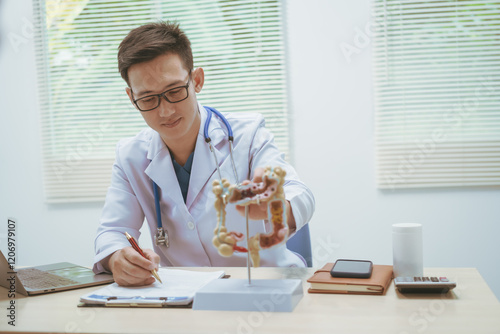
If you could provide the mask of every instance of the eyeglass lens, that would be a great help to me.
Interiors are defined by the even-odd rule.
[[[160,95],[165,96],[168,102],[173,103],[180,102],[188,97],[188,87],[180,87],[175,89],[169,90]],[[161,97],[157,95],[155,96],[151,96],[140,99],[139,98],[136,102],[139,109],[145,111],[157,108],[161,102]]]

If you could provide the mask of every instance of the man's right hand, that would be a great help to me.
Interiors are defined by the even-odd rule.
[[[147,259],[142,256],[135,250],[131,247],[126,247],[113,253],[109,259],[108,265],[113,275],[113,277],[116,283],[123,286],[139,286],[153,284],[156,278],[152,277],[151,270],[158,269],[158,267],[160,260],[159,256],[150,249],[143,250],[144,254],[146,255]]]

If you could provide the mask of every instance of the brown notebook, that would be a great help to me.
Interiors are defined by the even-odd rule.
[[[363,294],[384,295],[391,281],[393,274],[391,265],[373,265],[372,274],[370,278],[339,278],[330,276],[330,271],[333,267],[333,263],[327,263],[324,267],[316,271],[313,276],[307,280],[311,285],[308,291],[310,293],[326,293],[349,294]]]

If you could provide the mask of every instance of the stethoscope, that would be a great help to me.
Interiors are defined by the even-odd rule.
[[[233,172],[236,178],[236,183],[239,180],[233,156],[233,131],[227,119],[218,111],[215,108],[204,106],[207,111],[207,118],[204,125],[204,135],[206,143],[209,145],[210,150],[213,154],[219,178],[219,180],[222,180],[222,175],[219,167],[219,163],[208,132],[209,125],[213,114],[216,114],[220,118],[227,128],[230,153],[230,159],[232,164]],[[160,206],[160,199],[158,186],[153,180],[153,189],[157,221],[157,229],[155,237],[155,244],[158,246],[162,245],[168,247],[169,247],[169,238],[167,230],[163,227]]]

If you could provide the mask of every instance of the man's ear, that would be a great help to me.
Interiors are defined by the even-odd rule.
[[[137,109],[137,106],[135,105],[133,96],[132,91],[130,87],[126,87],[125,89],[128,96],[133,106]]]
[[[194,84],[194,86],[193,84],[196,93],[202,92],[200,91],[202,90],[204,83],[204,70],[200,67],[192,71],[192,80]]]

